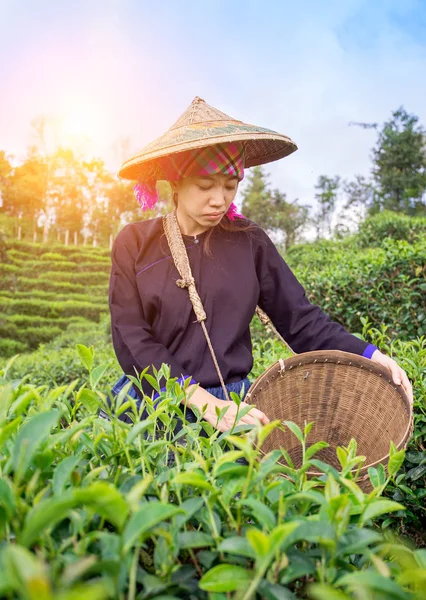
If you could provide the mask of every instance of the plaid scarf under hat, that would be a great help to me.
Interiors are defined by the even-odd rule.
[[[157,164],[161,169],[163,176],[157,178],[169,181],[176,181],[185,177],[203,176],[216,174],[233,175],[237,176],[240,182],[244,177],[244,148],[242,144],[237,142],[219,144],[181,153],[174,154],[158,159]],[[143,210],[152,209],[159,199],[155,179],[150,181],[138,182],[134,189],[137,200]],[[227,214],[232,220],[238,215],[235,205],[231,204]]]

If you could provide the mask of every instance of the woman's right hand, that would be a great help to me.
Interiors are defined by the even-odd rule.
[[[195,405],[202,414],[203,407],[207,404],[207,408],[203,418],[212,425],[222,432],[230,430],[234,425],[236,416],[238,409],[242,410],[245,407],[250,406],[246,403],[242,401],[239,408],[235,402],[218,399],[204,389],[196,385],[189,385],[186,392],[192,392],[187,402],[188,406]],[[270,421],[264,413],[254,407],[238,421],[237,424],[247,424],[254,425],[259,422],[264,426]],[[216,414],[216,406],[221,410],[225,407],[229,407],[226,413],[218,423],[218,418]]]

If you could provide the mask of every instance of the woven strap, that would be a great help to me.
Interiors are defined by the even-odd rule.
[[[256,313],[258,317],[261,322],[265,327],[270,329],[279,340],[287,347],[291,354],[296,354],[296,353],[285,340],[275,327],[274,325],[266,313],[258,306],[256,308]]]
[[[187,288],[189,295],[197,320],[201,325],[219,378],[226,400],[230,400],[210,338],[205,323],[207,316],[200,298],[197,291],[191,269],[186,249],[177,220],[176,210],[163,217],[163,225],[165,233],[174,263],[181,277],[176,283],[180,288]]]
[[[197,322],[200,322],[224,393],[226,399],[229,400],[228,392],[207,330],[204,322],[207,317],[202,303],[196,288],[187,253],[177,219],[176,210],[163,217],[163,226],[174,263],[181,277],[176,283],[178,287],[188,289],[189,296],[195,313]],[[256,313],[261,322],[265,327],[270,328],[280,341],[285,344],[292,354],[296,354],[277,330],[265,312],[257,305]]]

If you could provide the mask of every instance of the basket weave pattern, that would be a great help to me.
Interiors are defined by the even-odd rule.
[[[123,164],[119,172],[120,177],[129,179],[152,180],[161,180],[165,178],[160,163],[158,159],[177,153],[217,144],[241,141],[244,146],[246,168],[271,162],[282,158],[294,152],[297,148],[296,144],[287,136],[266,128],[245,123],[231,117],[209,105],[199,97],[195,97],[192,103],[173,125],[164,134],[147,145],[135,156],[131,158]]]
[[[336,446],[347,446],[352,437],[356,439],[358,446],[358,455],[365,456],[366,460],[360,474],[361,481],[368,477],[367,468],[388,461],[390,440],[400,449],[406,446],[412,431],[412,407],[402,387],[394,385],[387,370],[367,358],[341,351],[316,351],[300,354],[274,364],[257,379],[250,388],[246,401],[255,405],[271,419],[295,421],[301,428],[307,423],[315,421],[308,439],[309,446],[320,440],[328,442],[331,446],[320,451],[315,457],[339,468],[336,452]],[[262,445],[262,451],[266,453],[281,446],[287,450],[296,466],[300,467],[302,460],[302,447],[295,437],[286,427],[284,432],[276,428]]]

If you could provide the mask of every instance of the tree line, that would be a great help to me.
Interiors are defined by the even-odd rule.
[[[426,190],[426,131],[421,125],[417,116],[408,113],[402,107],[392,113],[391,118],[380,127],[376,124],[353,123],[364,128],[375,128],[378,133],[376,144],[372,151],[372,165],[369,177],[357,175],[351,180],[344,180],[338,175],[330,176],[322,175],[318,178],[315,188],[315,206],[300,204],[298,200],[288,201],[286,194],[277,189],[271,189],[264,168],[258,166],[251,169],[243,196],[242,212],[269,232],[283,239],[285,248],[292,246],[305,234],[308,228],[314,231],[316,239],[347,233],[353,224],[358,224],[369,216],[384,210],[389,210],[413,216],[426,214],[425,194]],[[344,201],[340,213],[336,214],[339,199]]]
[[[300,240],[309,228],[314,230],[317,239],[347,232],[350,221],[362,221],[365,217],[385,209],[412,215],[425,214],[426,170],[426,132],[415,115],[409,114],[401,106],[384,125],[359,123],[355,125],[378,130],[377,140],[372,152],[372,169],[369,177],[357,175],[349,182],[339,176],[320,175],[315,187],[314,206],[300,204],[298,200],[289,201],[285,192],[270,187],[267,174],[263,167],[255,167],[249,172],[242,191],[242,213],[283,240],[286,249]],[[140,210],[133,194],[133,182],[121,181],[107,169],[103,161],[99,159],[85,160],[70,148],[58,148],[49,154],[36,147],[32,147],[21,164],[14,164],[14,159],[4,151],[0,151],[0,227],[8,234],[44,242],[61,241],[74,244],[89,243],[104,245],[111,241],[125,223],[152,217],[164,213],[170,200],[170,189],[166,183],[160,182],[159,191],[161,200],[154,210],[144,214]],[[345,200],[341,214],[336,218],[338,199]]]

